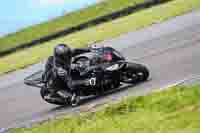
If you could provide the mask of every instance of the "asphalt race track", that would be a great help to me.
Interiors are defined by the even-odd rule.
[[[68,113],[81,110],[84,107],[100,104],[108,101],[112,102],[113,100],[120,99],[126,96],[133,96],[142,95],[155,89],[167,85],[172,84],[185,78],[200,74],[200,11],[195,11],[193,12],[176,18],[167,22],[160,24],[156,24],[148,28],[136,32],[132,32],[113,39],[102,42],[100,43],[104,45],[110,45],[118,49],[131,61],[139,62],[148,66],[151,72],[151,77],[149,81],[132,87],[126,87],[122,90],[100,98],[91,100],[77,108],[65,107],[59,107],[45,103],[40,97],[38,88],[30,87],[23,84],[23,79],[32,72],[39,70],[42,66],[42,64],[38,64],[22,70],[0,77],[0,128],[6,128],[29,122],[36,120],[45,119],[59,114]]]

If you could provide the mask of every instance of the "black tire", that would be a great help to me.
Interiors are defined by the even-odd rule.
[[[44,97],[49,94],[48,88],[47,90],[45,87],[42,87],[40,90],[40,94],[43,99],[44,100],[48,103],[58,105],[64,106],[62,105],[67,105],[67,102],[63,100],[55,101],[45,99]]]
[[[124,80],[121,82],[130,83],[136,83],[146,81],[149,77],[149,71],[147,67],[143,65],[134,63],[127,63],[127,65],[124,69],[124,70],[122,71],[126,73],[128,78],[130,77],[130,79],[128,80]]]
[[[140,67],[137,73],[141,73],[142,74],[137,76],[139,77],[138,80],[140,82],[146,81],[149,77],[149,71],[146,66],[142,65],[140,65]]]

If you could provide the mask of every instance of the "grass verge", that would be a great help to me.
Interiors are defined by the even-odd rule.
[[[53,47],[58,43],[66,43],[70,44],[74,47],[81,47],[85,46],[90,43],[100,41],[114,37],[118,36],[121,34],[136,30],[140,28],[143,28],[155,23],[159,23],[163,21],[185,13],[190,11],[194,9],[200,8],[200,1],[198,0],[187,0],[189,1],[181,0],[175,0],[168,3],[162,5],[156,6],[146,10],[138,12],[122,18],[94,27],[75,33],[68,36],[64,37],[51,41],[39,46],[35,46],[22,51],[17,52],[4,57],[0,58],[0,74],[1,74],[19,69],[24,67],[28,65],[36,63],[48,57],[52,52]]]
[[[33,40],[56,32],[61,31],[67,28],[73,27],[78,25],[89,21],[101,16],[106,15],[119,10],[126,8],[130,6],[133,6],[139,3],[145,3],[143,2],[147,0],[104,0],[98,4],[89,7],[81,10],[80,11],[76,11],[63,16],[59,17],[56,19],[34,26],[30,27],[15,33],[0,38],[0,52],[4,51],[17,46],[23,43],[29,42]]]
[[[148,96],[142,96],[135,98],[129,98],[119,103],[110,106],[102,110],[95,113],[89,113],[84,115],[67,117],[57,120],[49,121],[40,125],[36,125],[33,127],[28,129],[24,128],[18,129],[11,131],[11,133],[36,133],[40,132],[45,133],[56,133],[54,132],[63,133],[121,133],[121,132],[128,133],[191,133],[200,133],[200,86],[195,86],[184,86],[174,87],[168,90],[147,95]]]

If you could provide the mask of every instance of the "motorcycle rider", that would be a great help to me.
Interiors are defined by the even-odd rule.
[[[75,99],[77,95],[74,87],[76,84],[77,83],[73,82],[70,75],[71,69],[75,69],[79,68],[79,70],[81,66],[73,64],[71,64],[72,60],[73,57],[80,54],[88,52],[90,52],[90,49],[86,48],[76,49],[71,49],[68,45],[64,44],[58,44],[54,49],[54,55],[49,57],[46,63],[44,72],[42,78],[43,76],[43,80],[46,84],[46,87],[53,93],[51,93],[48,95],[58,94],[63,97],[65,98],[69,96],[70,94],[71,100],[72,103]],[[70,93],[65,90],[61,89],[67,84],[71,92]],[[50,98],[50,96],[47,96],[47,98]]]

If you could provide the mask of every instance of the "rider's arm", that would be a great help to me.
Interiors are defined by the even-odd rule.
[[[81,54],[88,52],[90,52],[90,49],[88,48],[77,48],[73,50],[72,55],[73,57],[78,55]]]
[[[45,70],[50,70],[48,69],[52,68],[53,64],[53,56],[50,56],[47,60],[46,64],[45,65]]]
[[[53,65],[53,56],[50,56],[47,61],[45,65],[45,69],[42,75],[42,79],[45,81],[48,81],[48,79],[50,75],[50,70],[52,69]]]

